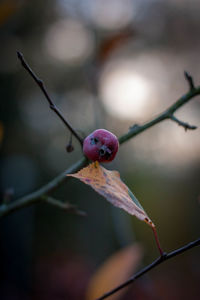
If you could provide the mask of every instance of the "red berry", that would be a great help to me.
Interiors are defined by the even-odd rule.
[[[112,161],[115,157],[118,150],[119,145],[117,137],[112,133],[104,129],[97,129],[85,138],[83,145],[83,151],[86,156],[91,160],[93,161],[104,162],[108,162]]]

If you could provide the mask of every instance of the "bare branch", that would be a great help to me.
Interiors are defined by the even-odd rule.
[[[200,95],[200,86],[196,87],[195,87],[191,90],[178,99],[177,101],[166,110],[150,121],[143,124],[144,125],[139,125],[137,124],[131,127],[130,128],[128,132],[123,135],[119,138],[119,143],[122,144],[132,138],[151,127],[167,119],[172,119],[172,117],[175,111],[176,111],[185,104],[198,95]],[[179,125],[184,125],[189,126],[187,129],[196,129],[192,125],[193,128],[189,125],[183,122],[180,124],[180,122],[179,121]]]
[[[188,251],[188,250],[200,245],[200,238],[196,240],[192,242],[191,242],[184,246],[180,248],[169,253],[167,253],[161,256],[154,261],[153,262],[142,269],[123,283],[110,291],[104,294],[104,295],[97,299],[95,300],[101,300],[105,299],[114,294],[120,290],[126,287],[132,283],[138,278],[142,276],[149,271],[162,263],[184,252]]]
[[[50,197],[45,195],[40,198],[49,204],[66,211],[82,216],[86,216],[87,214],[83,211],[77,209],[77,207],[69,203],[65,202],[63,202],[52,197]]]
[[[56,177],[51,181],[39,189],[34,192],[27,195],[8,204],[4,204],[0,205],[0,217],[6,216],[7,215],[19,209],[29,206],[38,202],[42,201],[42,196],[47,194],[48,193],[49,193],[55,189],[61,184],[66,181],[70,179],[70,177],[65,176],[68,174],[77,172],[79,170],[87,164],[87,159],[84,157],[65,171]]]
[[[18,51],[17,50],[17,55],[19,60],[20,60],[22,65],[27,71],[31,76],[40,88],[45,96],[48,102],[50,107],[59,117],[65,125],[77,139],[80,143],[82,147],[83,141],[83,140],[79,135],[77,132],[65,118],[53,102],[48,93],[43,82],[33,71],[25,60],[22,53]]]

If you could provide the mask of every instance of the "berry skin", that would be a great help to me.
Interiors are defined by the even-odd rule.
[[[93,161],[104,162],[111,162],[115,157],[119,147],[119,145],[117,137],[112,133],[104,129],[97,129],[85,138],[83,145],[83,151],[86,156],[91,160]]]

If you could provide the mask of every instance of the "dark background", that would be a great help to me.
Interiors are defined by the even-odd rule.
[[[147,0],[114,0],[110,1],[76,0],[57,0],[33,1],[1,0],[0,5],[0,127],[1,150],[0,173],[2,196],[8,188],[14,190],[13,200],[37,189],[76,162],[82,155],[78,142],[73,139],[75,150],[69,154],[65,150],[70,134],[49,107],[42,93],[17,60],[16,51],[20,50],[38,75],[44,80],[49,92],[56,103],[75,128],[84,136],[97,128],[106,128],[119,136],[128,131],[129,126],[149,120],[166,108],[187,91],[188,87],[183,75],[184,69],[191,73],[196,85],[200,83],[199,55],[200,51],[200,2],[196,0]],[[146,224],[113,207],[91,189],[73,178],[53,193],[56,198],[75,204],[89,216],[83,217],[67,213],[47,204],[40,204],[19,211],[0,220],[0,299],[85,299],[85,292],[94,272],[107,258],[127,245],[138,242],[144,250],[143,258],[137,265],[141,267],[152,261],[158,254],[151,230]],[[169,251],[178,248],[199,236],[199,204],[200,138],[199,129],[185,132],[183,128],[169,121],[165,121],[122,145],[114,162],[105,167],[119,171],[123,179],[139,200],[157,227],[163,249]],[[200,257],[198,247],[160,266],[134,284],[120,299],[199,299]],[[200,125],[199,113],[200,101],[198,96],[176,113],[179,118],[196,126]]]

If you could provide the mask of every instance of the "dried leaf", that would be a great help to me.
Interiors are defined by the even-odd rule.
[[[95,273],[91,279],[88,287],[86,296],[86,300],[92,300],[96,299],[101,296],[106,292],[114,288],[126,280],[129,276],[135,272],[142,258],[143,252],[141,248],[138,244],[134,244],[123,249],[117,252],[106,260],[99,268]],[[126,289],[123,290],[113,295],[108,299],[116,300],[121,298],[122,294],[126,292]]]
[[[78,172],[74,174],[67,174],[70,176],[77,178],[86,184],[90,185],[94,190],[106,198],[110,202],[115,206],[123,209],[129,213],[129,214],[134,215],[140,220],[144,221],[152,227],[155,227],[136,198],[128,188],[121,180],[120,177],[119,172],[115,171],[110,171],[101,166],[98,162],[95,162],[82,169]]]

